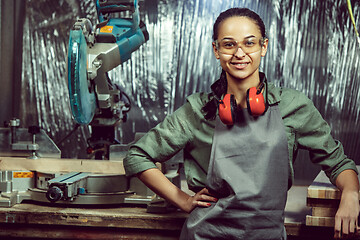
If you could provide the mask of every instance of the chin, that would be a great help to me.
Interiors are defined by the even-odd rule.
[[[229,75],[233,78],[236,79],[241,80],[245,79],[253,75],[255,73],[253,72],[249,72],[235,73],[231,73],[230,71]]]

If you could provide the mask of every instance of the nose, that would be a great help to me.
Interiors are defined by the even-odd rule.
[[[238,46],[234,54],[234,56],[241,58],[246,56],[246,54],[241,47],[241,46],[238,45]]]

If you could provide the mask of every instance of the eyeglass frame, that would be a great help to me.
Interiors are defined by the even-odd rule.
[[[239,42],[237,40],[230,38],[228,38],[234,40],[236,42],[237,46],[236,51],[232,54],[224,53],[219,50],[219,43],[217,39],[214,41],[212,42],[214,43],[217,50],[221,53],[227,55],[235,55],[240,47],[241,49],[246,55],[254,53],[255,52],[248,53],[247,53],[239,46]],[[266,37],[262,37],[258,40],[260,41],[260,45],[261,47],[263,46],[266,39],[269,39]],[[256,52],[258,51],[254,51]]]

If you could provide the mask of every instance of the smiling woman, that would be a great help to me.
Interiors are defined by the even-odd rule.
[[[180,239],[286,239],[286,232],[284,226],[284,210],[287,197],[287,190],[291,187],[294,177],[292,165],[299,149],[305,149],[309,151],[312,162],[321,166],[331,181],[343,191],[341,202],[337,215],[335,231],[338,237],[341,230],[345,234],[353,233],[356,229],[359,210],[359,185],[356,174],[357,170],[353,160],[346,157],[340,142],[334,140],[330,134],[330,128],[313,104],[304,94],[294,90],[275,86],[267,81],[264,73],[259,71],[260,62],[266,54],[269,41],[266,37],[264,23],[256,13],[246,8],[231,8],[219,15],[213,27],[213,51],[222,68],[222,75],[211,87],[212,93],[195,93],[188,97],[186,103],[131,146],[123,164],[128,175],[136,175],[153,191],[184,211],[191,213],[183,227]],[[155,166],[155,162],[165,162],[180,150],[184,150],[184,168],[189,188],[197,194],[191,196],[172,184]],[[254,106],[262,111],[252,111]]]

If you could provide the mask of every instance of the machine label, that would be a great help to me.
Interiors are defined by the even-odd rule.
[[[13,177],[16,178],[33,178],[34,176],[34,172],[13,172]]]
[[[112,33],[113,29],[113,26],[103,26],[105,27],[101,27],[100,32],[105,33]]]

